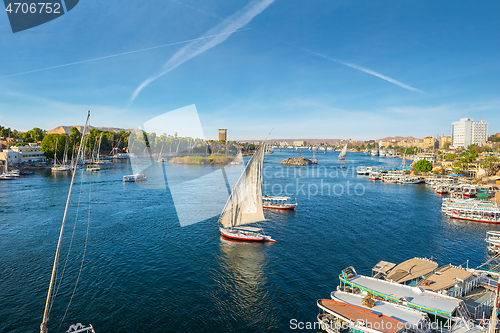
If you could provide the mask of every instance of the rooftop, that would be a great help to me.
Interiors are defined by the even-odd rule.
[[[438,264],[435,262],[428,259],[420,258],[412,258],[401,263],[392,269],[387,276],[387,280],[399,283],[403,283],[423,276],[430,273],[438,268]]]
[[[427,278],[419,283],[418,286],[424,289],[436,292],[440,291],[445,290],[453,286],[470,278],[473,274],[464,269],[452,266],[445,266],[438,269],[435,273],[431,275]]]

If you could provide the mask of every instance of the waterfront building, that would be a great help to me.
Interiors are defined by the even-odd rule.
[[[5,163],[6,159],[8,161],[8,165],[16,165],[20,163],[21,159],[20,153],[12,151],[13,150],[3,150],[3,152],[0,152],[0,161],[3,163]]]
[[[452,141],[451,146],[456,149],[459,148],[466,148],[470,145],[475,144],[480,145],[488,140],[488,123],[483,120],[479,122],[474,122],[473,118],[463,118],[459,121],[452,123]]]
[[[387,147],[391,146],[392,143],[389,141],[382,141],[382,140],[378,142],[379,147],[382,147],[389,148]]]
[[[293,142],[293,146],[298,147],[304,147],[306,144],[306,142],[302,140],[298,140]]]
[[[444,136],[443,134],[443,136],[439,138],[439,148],[443,149],[447,144],[450,144],[451,146],[451,136]]]
[[[435,138],[431,136],[428,136],[420,140],[419,144],[419,148],[426,149],[433,149],[438,148],[439,144],[439,141]]]
[[[421,160],[426,160],[432,163],[433,165],[437,163],[437,155],[432,153],[423,153],[419,154],[414,157],[414,161],[415,163]]]
[[[227,141],[227,129],[219,129],[218,132],[218,141]]]
[[[46,158],[43,151],[41,151],[41,147],[35,143],[31,143],[27,145],[19,147],[13,147],[9,150],[5,150],[0,153],[0,161],[5,162],[3,161],[8,160],[8,164],[10,165],[25,164],[38,162],[42,163],[46,162]]]

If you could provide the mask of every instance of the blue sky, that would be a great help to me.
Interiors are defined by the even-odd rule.
[[[48,130],[60,125],[82,124],[88,109],[92,111],[91,125],[134,128],[152,118],[168,111],[195,104],[207,139],[214,139],[218,128],[228,128],[229,139],[262,139],[274,127],[273,138],[317,138],[374,139],[395,135],[420,137],[439,134],[450,134],[451,122],[467,117],[490,122],[490,134],[500,132],[500,44],[497,39],[500,34],[500,1],[426,1],[242,0],[105,0],[84,0],[70,12],[51,22],[23,32],[12,34],[6,14],[0,14],[0,124],[23,130],[37,126]],[[57,68],[20,75],[16,74],[199,38],[222,32],[221,36]],[[149,84],[138,90],[150,78]]]

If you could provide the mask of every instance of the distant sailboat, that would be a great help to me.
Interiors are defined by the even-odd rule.
[[[63,163],[58,165],[57,162],[57,151],[58,139],[56,142],[54,154],[54,164],[52,168],[51,167],[52,172],[58,172],[69,171],[70,169],[66,162],[67,162],[67,147],[68,139],[66,139],[66,143],[63,160]]]
[[[252,157],[236,184],[233,188],[230,196],[223,210],[219,219],[221,235],[227,238],[242,241],[265,242],[277,242],[269,236],[265,235],[262,229],[245,225],[265,220],[262,203],[262,188],[263,162],[265,150],[265,143],[263,143],[258,150]]]
[[[345,160],[345,157],[347,153],[347,142],[341,151],[339,155],[339,160]]]

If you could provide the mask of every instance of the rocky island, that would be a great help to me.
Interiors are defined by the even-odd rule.
[[[288,158],[279,163],[279,164],[297,166],[306,166],[310,164],[317,164],[317,161],[315,160],[308,159],[304,157],[300,157],[296,158]]]

